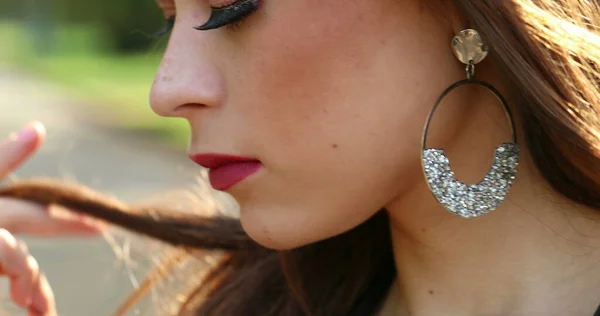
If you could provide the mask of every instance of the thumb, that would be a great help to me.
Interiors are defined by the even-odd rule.
[[[87,235],[91,236],[100,234],[103,230],[100,224],[88,219],[76,216],[66,213],[66,210],[55,209],[51,207],[37,204],[31,202],[7,198],[9,199],[0,199],[0,227],[9,231],[14,234],[28,234],[40,236],[81,235]]]
[[[19,132],[11,135],[4,142],[0,143],[0,179],[2,179],[20,165],[36,151],[45,138],[45,128],[40,122],[34,122],[29,124]]]

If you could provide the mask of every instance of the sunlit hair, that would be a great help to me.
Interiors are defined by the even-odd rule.
[[[196,281],[178,302],[180,315],[372,315],[379,308],[395,275],[387,216],[384,210],[356,228],[342,235],[291,251],[278,252],[259,246],[246,235],[236,218],[184,213],[157,207],[136,207],[124,204],[84,188],[59,182],[33,180],[14,183],[0,190],[0,196],[16,197],[44,204],[59,204],[104,220],[129,230],[166,242],[177,249],[149,278],[117,314],[122,314],[159,279],[163,277],[184,258],[202,258],[216,251],[218,261],[207,269],[190,272],[189,279]],[[522,139],[540,172],[554,190],[575,202],[600,209],[600,99],[598,67],[600,60],[600,13],[597,1],[579,0],[453,0],[472,28],[477,30],[489,45],[492,59],[502,71],[519,123]],[[159,1],[166,6],[170,1]]]

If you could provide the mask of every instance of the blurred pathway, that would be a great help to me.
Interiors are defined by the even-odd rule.
[[[72,111],[77,103],[67,98],[54,87],[19,72],[12,71],[0,64],[0,135],[6,135],[33,119],[43,122],[49,131],[47,141],[38,154],[17,171],[17,177],[41,176],[74,179],[82,183],[107,192],[128,201],[135,200],[166,188],[183,187],[194,182],[193,175],[199,172],[185,156],[184,149],[174,150],[148,139],[111,133],[79,119]],[[133,287],[122,264],[118,261],[109,245],[102,239],[85,239],[71,238],[42,240],[33,238],[26,238],[30,249],[47,275],[55,291],[60,315],[73,316],[108,316]],[[6,293],[6,281],[0,281],[0,314],[23,315],[5,307]]]

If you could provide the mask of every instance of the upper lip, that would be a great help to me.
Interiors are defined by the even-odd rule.
[[[190,155],[190,159],[201,166],[209,169],[213,169],[218,168],[225,165],[237,163],[250,162],[258,162],[259,160],[254,158],[223,154],[209,153],[204,154],[194,154]]]

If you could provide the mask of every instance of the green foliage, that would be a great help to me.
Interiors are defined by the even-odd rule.
[[[154,40],[149,36],[164,26],[164,17],[153,0],[0,0],[0,61],[9,65],[19,67],[59,85],[74,94],[82,103],[81,112],[97,113],[102,121],[115,127],[154,133],[178,144],[186,144],[188,132],[186,121],[160,119],[148,107],[148,92],[166,40]]]
[[[153,0],[29,0],[12,0],[10,1],[0,1],[0,18],[19,19],[40,29],[53,28],[57,25],[91,25],[104,35],[110,48],[117,52],[126,53],[134,53],[147,50],[151,47],[153,40],[150,36],[160,29],[164,24],[164,19],[161,11]]]
[[[21,18],[25,16],[25,9],[26,1],[14,1],[8,0],[10,1],[0,1],[0,19],[14,19]]]
[[[112,47],[115,51],[127,53],[143,51],[149,48],[153,40],[150,35],[157,31],[164,23],[162,15],[155,2],[150,0],[107,0],[97,1],[65,0],[54,0],[65,4],[57,6],[62,12],[58,13],[62,20],[70,22],[85,22],[92,23],[98,26],[107,36]]]
[[[149,132],[172,143],[182,146],[186,145],[189,132],[187,123],[183,120],[167,119],[158,116],[149,109],[148,97],[153,78],[161,57],[160,53],[124,56],[112,55],[103,55],[57,56],[40,60],[30,64],[43,76],[70,89],[78,99],[87,99],[93,108],[85,109],[79,109],[93,114],[97,119],[101,117],[105,124],[109,124],[116,128],[145,132]]]

